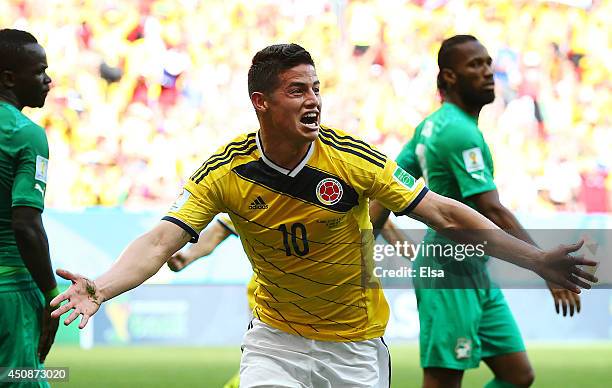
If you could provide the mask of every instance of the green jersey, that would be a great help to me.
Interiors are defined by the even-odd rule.
[[[493,163],[490,151],[477,124],[477,119],[471,116],[452,103],[444,102],[441,107],[417,126],[413,138],[404,147],[397,159],[398,165],[415,177],[422,177],[426,180],[428,188],[437,193],[454,199],[474,208],[475,206],[468,198],[473,195],[497,189],[493,177]],[[429,265],[433,264],[451,271],[462,278],[468,275],[483,274],[479,264],[480,260],[472,261],[478,268],[465,262],[460,263],[448,257],[433,256],[436,257],[417,257],[416,264]],[[452,242],[430,229],[425,236],[425,243],[452,244]],[[472,256],[472,258],[487,259],[483,256]]]
[[[423,177],[426,181],[429,189],[437,193],[454,199],[473,207],[474,206],[467,198],[473,195],[497,189],[493,179],[493,164],[490,151],[477,124],[477,120],[452,103],[445,102],[437,111],[433,113],[417,126],[414,136],[408,144],[404,147],[397,160],[398,165],[415,177]]]
[[[0,284],[18,280],[25,276],[29,278],[29,273],[24,272],[25,267],[18,250],[14,234],[11,225],[11,216],[12,208],[18,206],[26,206],[43,210],[47,178],[48,160],[48,146],[47,139],[44,129],[34,123],[13,106],[0,100]]]

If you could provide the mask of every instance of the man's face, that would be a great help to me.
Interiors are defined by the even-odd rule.
[[[479,41],[470,41],[461,44],[455,47],[453,70],[457,77],[455,87],[458,94],[467,102],[472,105],[483,106],[492,102],[495,98],[494,81],[492,66],[492,60],[484,46]]]
[[[294,67],[279,74],[279,83],[277,88],[265,96],[267,110],[263,113],[264,121],[275,129],[282,131],[288,138],[297,142],[313,142],[319,134],[320,118],[322,102],[319,92],[320,84],[313,65],[303,64]]]
[[[14,85],[13,90],[19,102],[22,106],[39,107],[43,106],[48,92],[50,89],[51,78],[46,74],[47,62],[45,51],[39,44],[30,44],[25,47],[25,57],[26,59],[20,68],[14,71]]]

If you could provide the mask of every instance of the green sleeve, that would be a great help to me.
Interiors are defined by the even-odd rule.
[[[415,151],[416,149],[416,145],[418,142],[418,138],[417,134],[419,130],[418,127],[413,137],[403,148],[396,159],[396,163],[404,170],[417,179],[423,176],[421,168],[419,164],[417,156]]]
[[[48,163],[49,152],[46,134],[42,128],[34,125],[30,125],[21,129],[18,134],[16,139],[16,145],[18,149],[15,164],[15,173],[12,191],[12,207],[23,206],[38,208],[42,211],[44,208],[44,198],[46,190]]]
[[[447,129],[448,135],[444,142],[445,152],[444,152],[450,171],[455,178],[460,191],[463,198],[482,193],[494,190],[496,189],[493,176],[493,164],[489,148],[485,142],[481,132],[475,127],[460,127],[462,128]]]

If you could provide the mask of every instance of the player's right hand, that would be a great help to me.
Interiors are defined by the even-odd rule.
[[[584,240],[571,245],[562,245],[554,249],[544,252],[544,257],[536,265],[534,271],[539,275],[546,280],[562,287],[577,294],[581,293],[579,288],[590,289],[591,285],[585,281],[596,282],[599,280],[594,276],[578,267],[579,265],[596,266],[597,262],[586,259],[581,256],[573,256],[570,254],[577,251],[583,246]]]
[[[569,316],[571,317],[575,314],[573,312],[580,313],[581,307],[581,302],[580,295],[574,293],[565,289],[561,289],[557,286],[548,283],[549,288],[554,301],[556,313],[560,315],[562,309],[563,317],[567,316],[568,310],[569,308]]]
[[[170,269],[175,272],[178,272],[185,268],[190,262],[186,256],[182,251],[178,251],[168,260],[167,264]]]
[[[58,318],[64,313],[73,310],[69,316],[64,320],[64,324],[68,325],[76,319],[80,314],[82,317],[79,326],[80,330],[85,327],[90,317],[94,315],[98,310],[103,300],[101,295],[96,286],[95,282],[78,274],[74,274],[66,270],[58,269],[56,272],[59,276],[72,282],[72,284],[67,290],[56,297],[49,304],[53,307],[57,306],[62,302],[67,300],[68,302],[58,308],[51,313],[51,317]]]
[[[41,319],[41,334],[39,340],[38,354],[39,362],[44,363],[45,359],[49,352],[54,341],[58,327],[59,322],[57,318],[52,317],[50,313],[50,307],[46,306],[43,311],[43,315]]]

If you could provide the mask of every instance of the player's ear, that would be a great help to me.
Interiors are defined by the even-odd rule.
[[[448,87],[450,87],[454,86],[457,80],[457,79],[456,75],[454,71],[448,68],[445,68],[441,70],[441,75],[445,85]]]
[[[13,71],[9,70],[4,70],[0,71],[0,85],[1,85],[7,88],[11,88],[15,86],[15,75]]]
[[[253,92],[251,95],[251,100],[254,107],[257,112],[266,112],[268,108],[268,102],[266,101],[266,97],[263,93],[259,92]]]

